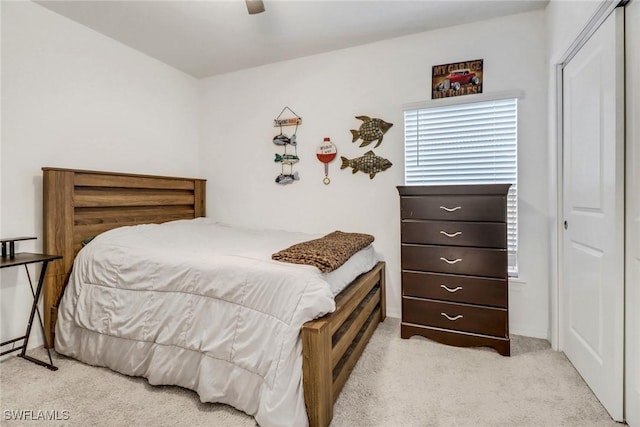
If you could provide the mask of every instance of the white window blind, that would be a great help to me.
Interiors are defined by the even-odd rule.
[[[494,183],[510,183],[507,212],[508,220],[508,236],[509,270],[511,276],[517,275],[517,98],[504,99],[427,108],[405,110],[405,185],[487,184]]]

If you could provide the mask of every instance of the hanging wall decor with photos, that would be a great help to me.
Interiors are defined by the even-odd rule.
[[[432,99],[438,99],[448,97],[458,96],[482,93],[483,83],[483,59],[478,59],[447,64],[437,65],[432,67]]]
[[[297,133],[298,127],[301,123],[302,119],[288,107],[286,105],[274,121],[274,127],[278,127],[281,131],[271,140],[275,145],[283,147],[283,154],[277,153],[276,152],[274,162],[281,164],[281,173],[275,178],[275,182],[282,185],[290,184],[299,179],[299,173],[293,171],[293,165],[300,160],[297,154]],[[284,133],[282,127],[295,126],[295,128],[290,136]],[[287,110],[295,117],[282,117]]]

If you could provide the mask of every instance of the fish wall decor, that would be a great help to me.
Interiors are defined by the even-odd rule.
[[[274,162],[279,162],[283,164],[287,164],[291,165],[296,163],[300,160],[298,156],[294,154],[285,154],[281,155],[276,153],[275,156]]]
[[[275,182],[282,185],[290,184],[297,180],[299,180],[299,174],[297,171],[290,174],[286,174],[282,173],[276,177]]]
[[[382,143],[384,134],[394,125],[377,118],[371,118],[367,116],[356,116],[355,118],[363,122],[358,130],[351,130],[352,135],[353,137],[352,142],[356,142],[358,139],[362,139],[361,147],[369,145],[372,141],[377,141],[375,148],[379,146]]]
[[[272,141],[276,145],[284,146],[287,145],[297,146],[296,136],[295,134],[290,137],[282,133],[280,134],[275,136]]]
[[[341,169],[344,169],[348,167],[352,167],[352,173],[355,173],[359,171],[369,174],[370,180],[375,177],[376,173],[384,171],[391,167],[392,163],[388,160],[378,156],[371,150],[360,157],[351,159],[341,156],[342,162]]]
[[[285,106],[274,121],[274,126],[280,128],[280,133],[272,139],[273,144],[282,147],[284,153],[275,153],[274,163],[280,163],[281,169],[281,173],[276,177],[275,182],[281,185],[290,184],[300,179],[298,173],[293,171],[293,165],[301,161],[297,154],[297,130],[303,119],[294,112],[289,107]],[[291,136],[284,134],[282,126],[296,126]],[[292,118],[284,118],[280,117],[288,110],[295,116]],[[285,173],[285,165],[288,169],[288,173]]]

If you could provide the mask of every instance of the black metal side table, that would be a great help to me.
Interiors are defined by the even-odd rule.
[[[48,263],[55,260],[63,258],[62,256],[36,253],[15,253],[15,241],[32,240],[36,237],[18,237],[20,238],[0,239],[2,247],[2,255],[0,258],[0,269],[24,265],[28,278],[31,291],[34,299],[32,305],[25,335],[17,338],[0,343],[0,347],[23,340],[22,345],[0,353],[0,356],[20,350],[22,350],[18,356],[54,371],[58,369],[53,364],[49,348],[47,348],[49,363],[34,358],[26,355],[26,351],[28,342],[31,332],[35,314],[37,313],[41,329],[44,337],[45,333],[41,315],[38,308],[38,301],[40,297]],[[42,263],[42,266],[38,282],[35,291],[33,287],[27,264]],[[9,253],[7,253],[7,242],[10,248]]]

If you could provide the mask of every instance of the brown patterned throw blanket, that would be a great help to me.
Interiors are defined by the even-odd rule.
[[[347,233],[339,231],[335,231],[321,238],[308,241],[297,244],[276,253],[272,254],[272,259],[279,261],[291,263],[312,265],[317,267],[324,273],[330,272],[336,269],[346,262],[353,254],[367,246],[374,241],[374,237],[368,234],[356,233]]]

